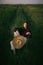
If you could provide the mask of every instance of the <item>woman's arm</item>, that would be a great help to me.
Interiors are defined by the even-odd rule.
[[[30,32],[26,32],[26,35],[31,35],[31,33]]]

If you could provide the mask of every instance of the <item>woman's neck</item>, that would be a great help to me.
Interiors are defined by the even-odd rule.
[[[24,29],[27,29],[27,27],[24,27]]]

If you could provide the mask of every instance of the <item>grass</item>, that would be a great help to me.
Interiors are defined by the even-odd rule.
[[[42,58],[43,54],[43,5],[0,5],[0,39],[1,43],[0,44],[1,58],[0,59],[4,65],[41,65],[43,62]],[[32,36],[28,42],[22,49],[18,50],[16,50],[17,54],[15,56],[10,49],[10,44],[9,44],[11,39],[13,38],[13,28],[17,27],[21,27],[23,23],[25,20],[29,23],[30,31],[31,29]]]

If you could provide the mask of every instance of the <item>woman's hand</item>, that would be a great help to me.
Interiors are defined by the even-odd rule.
[[[32,33],[28,32],[27,31],[26,35],[30,35]]]

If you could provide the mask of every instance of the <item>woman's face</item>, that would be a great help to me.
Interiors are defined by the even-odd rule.
[[[26,21],[23,25],[24,28],[27,28],[27,24]]]

